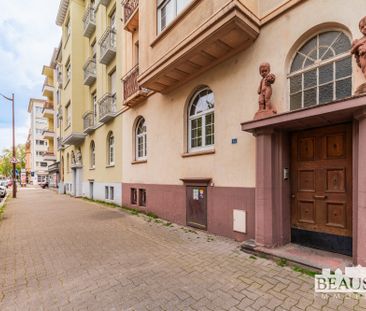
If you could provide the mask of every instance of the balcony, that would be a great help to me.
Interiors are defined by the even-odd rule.
[[[131,107],[145,100],[148,95],[149,97],[150,91],[150,90],[141,87],[137,80],[139,73],[139,67],[138,65],[133,68],[133,69],[129,71],[123,79],[124,102],[124,105]]]
[[[84,132],[85,134],[89,134],[95,131],[95,119],[94,112],[92,111],[87,111],[83,116],[83,126]]]
[[[53,98],[54,87],[53,86],[47,77],[46,76],[43,86],[42,91],[42,95],[49,98]]]
[[[56,155],[52,152],[47,151],[47,152],[44,153],[43,157],[45,161],[56,161]]]
[[[43,139],[50,139],[55,138],[55,132],[52,130],[50,130],[46,129],[48,130],[44,130],[42,135]]]
[[[89,5],[86,10],[84,14],[83,20],[84,26],[84,31],[83,33],[85,37],[90,38],[95,31],[96,27],[96,22],[95,11],[94,7]]]
[[[251,46],[259,34],[260,20],[244,6],[240,0],[222,0],[222,7],[218,10],[214,10],[214,1],[194,1],[188,9],[193,21],[199,20],[199,24],[189,24],[188,21],[183,23],[188,16],[184,16],[174,24],[174,28],[166,29],[152,44],[152,62],[144,65],[138,79],[141,86],[158,92],[166,93],[184,84],[238,53],[247,49]],[[161,57],[162,50],[167,52]]]
[[[133,32],[137,29],[138,29],[139,20],[138,11],[139,4],[139,0],[126,0],[123,2],[124,16],[124,29]]]
[[[100,99],[98,103],[99,109],[99,122],[103,123],[107,123],[108,122],[116,116],[116,99],[115,95],[111,95],[110,93],[107,93]]]
[[[91,86],[96,80],[96,60],[93,58],[89,58],[85,64],[83,68],[84,72],[84,85],[86,85]]]
[[[114,29],[109,27],[108,27],[104,33],[99,41],[100,49],[100,63],[107,65],[112,61],[116,54],[116,34]]]
[[[85,138],[85,134],[76,132],[72,132],[72,133],[63,139],[62,144],[65,145],[71,145],[78,146],[82,144],[84,142]]]
[[[45,102],[43,108],[42,113],[42,117],[45,118],[53,118],[54,114],[54,107],[53,103],[49,102]]]

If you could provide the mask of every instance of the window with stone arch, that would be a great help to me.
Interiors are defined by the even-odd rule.
[[[349,52],[351,48],[351,40],[343,31],[326,31],[316,35],[306,42],[296,53],[291,64],[290,71],[288,75],[290,93],[290,110],[301,109],[316,105],[323,104],[348,97],[352,95],[352,59]]]
[[[214,126],[215,122],[214,117],[214,108],[215,104],[213,91],[207,87],[196,92],[193,96],[188,107],[188,151],[198,151],[207,149],[211,149],[214,145]]]
[[[135,138],[135,144],[136,148],[135,152],[136,160],[146,160],[147,156],[147,129],[145,119],[141,116],[137,123],[136,127]]]
[[[93,169],[95,168],[96,157],[95,152],[95,143],[93,139],[90,144],[90,168]]]
[[[115,163],[115,141],[114,137],[113,132],[109,132],[108,136],[107,137],[107,165],[109,166],[113,166]]]

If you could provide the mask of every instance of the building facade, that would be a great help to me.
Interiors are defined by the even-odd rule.
[[[30,143],[31,175],[29,182],[36,184],[42,183],[48,181],[48,167],[52,162],[45,156],[48,150],[48,139],[44,138],[44,133],[49,127],[48,119],[43,116],[43,111],[45,104],[46,106],[47,101],[42,99],[35,99],[33,98],[29,100],[28,111],[30,114],[31,122],[31,126],[29,135],[28,139]]]
[[[352,95],[363,80],[361,72],[350,53],[352,41],[361,36],[358,24],[366,7],[363,0],[355,0],[346,8],[343,1],[330,1],[200,0],[131,1],[123,1],[124,18],[123,47],[123,103],[129,109],[123,112],[122,162],[123,166],[122,201],[124,205],[155,213],[161,217],[180,224],[192,226],[242,241],[251,240],[251,245],[274,247],[292,242],[352,256],[355,263],[366,264],[366,241],[360,216],[365,217],[365,174],[361,158],[365,134],[364,116],[366,97]],[[257,91],[262,78],[259,73],[259,65],[267,61],[276,78],[272,88],[272,101],[278,113],[266,119],[252,120],[259,108]]]
[[[56,73],[58,78],[57,110],[58,120],[58,145],[60,164],[61,178],[59,190],[63,193],[121,204],[122,157],[116,156],[122,152],[122,110],[121,89],[118,85],[121,78],[121,39],[117,31],[121,24],[121,7],[118,1],[99,1],[61,0],[56,22],[62,29],[62,39],[57,61]]]

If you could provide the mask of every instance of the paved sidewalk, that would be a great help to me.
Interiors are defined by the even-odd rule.
[[[78,199],[61,196],[47,190],[34,189],[20,191],[18,199],[9,201],[5,214],[5,218],[0,224],[0,310],[171,310],[361,310],[366,310],[366,299],[358,300],[315,297],[313,291],[313,278],[297,273],[288,268],[279,267],[274,262],[263,259],[254,259],[238,250],[239,244],[230,240],[175,226],[171,227],[113,209],[104,207]]]

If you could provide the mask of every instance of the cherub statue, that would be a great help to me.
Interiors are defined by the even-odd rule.
[[[71,151],[71,164],[74,165],[76,164],[74,151]]]
[[[78,149],[76,153],[76,164],[78,165],[82,165],[82,154],[80,149]]]
[[[275,114],[276,112],[272,107],[271,98],[272,94],[272,90],[271,83],[272,85],[275,81],[275,75],[271,73],[270,72],[270,64],[268,63],[262,63],[259,68],[259,72],[262,77],[258,90],[259,98],[259,111],[266,110],[272,110]]]
[[[365,77],[366,79],[366,16],[360,20],[359,25],[359,29],[363,36],[362,38],[354,40],[352,44],[351,53],[352,54],[354,54],[357,64]],[[356,94],[362,93],[366,92],[366,85],[364,84],[360,86],[356,92]]]

